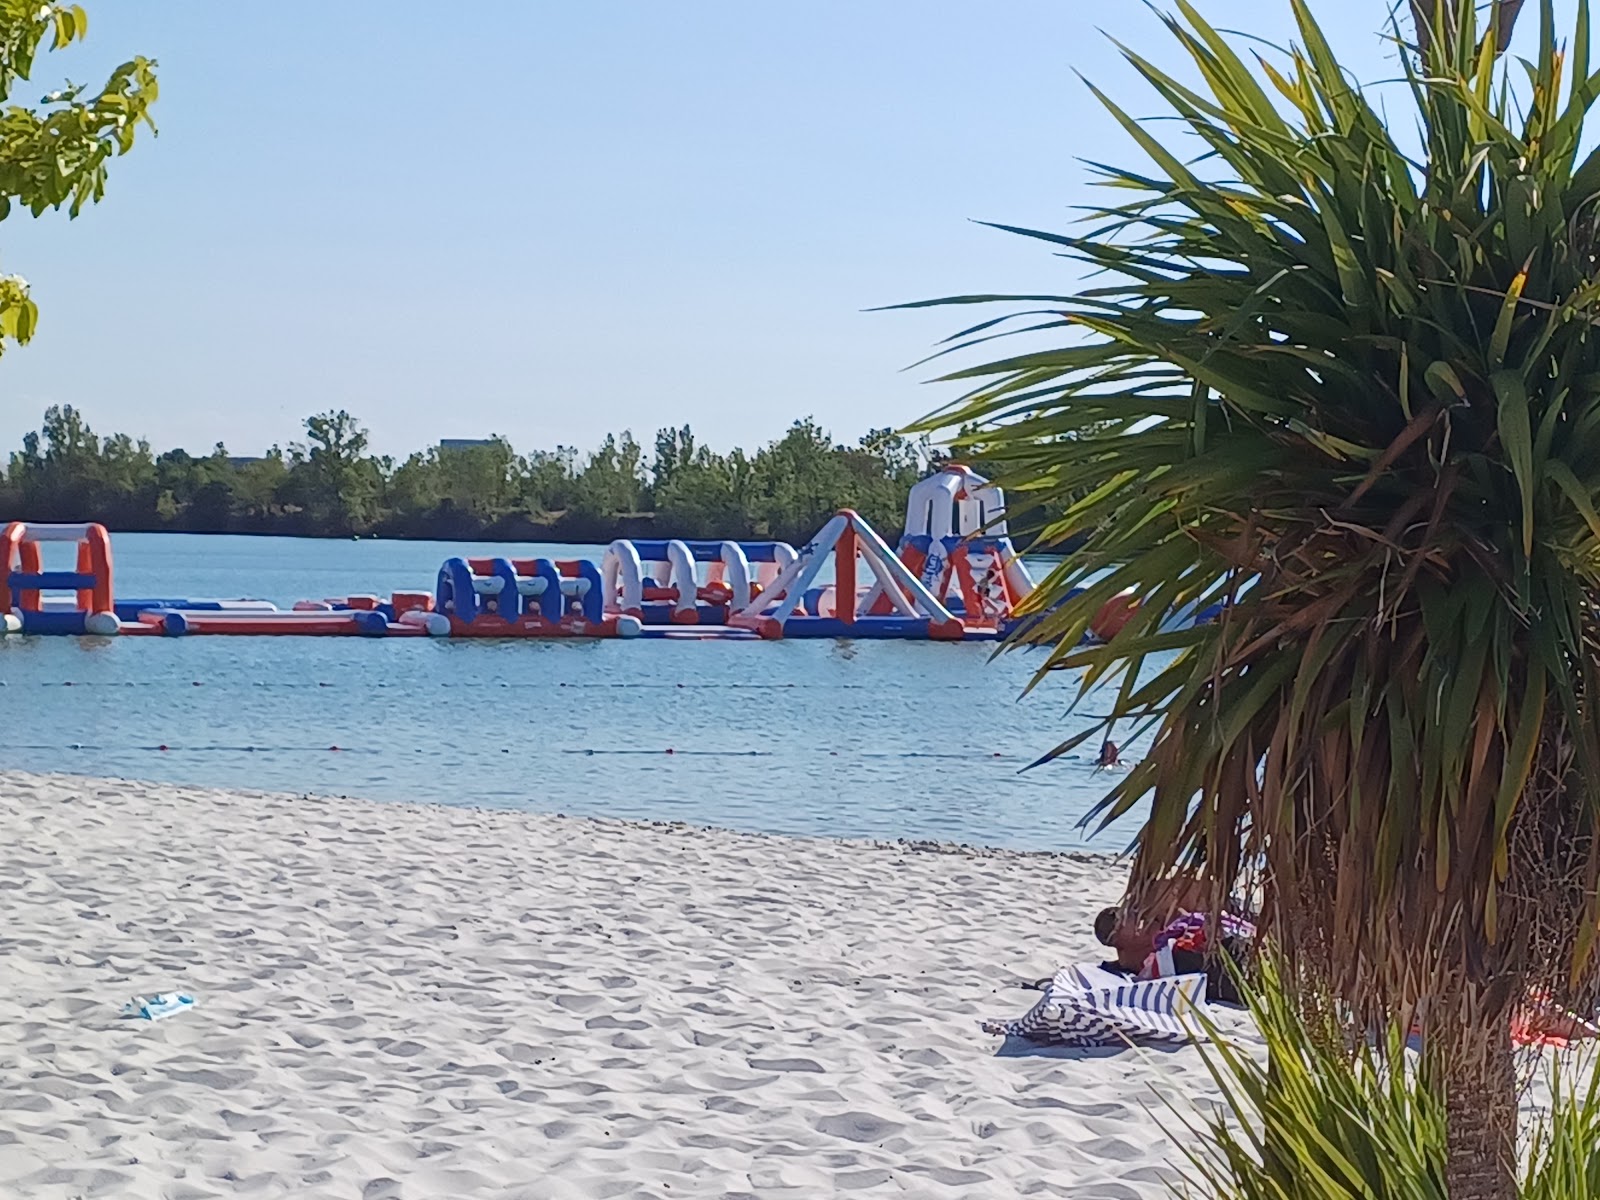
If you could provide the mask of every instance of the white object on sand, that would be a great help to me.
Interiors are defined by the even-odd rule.
[[[150,997],[136,996],[122,1007],[124,1014],[152,1021],[160,1020],[192,1008],[195,1003],[194,997],[187,993],[179,992],[157,993]]]

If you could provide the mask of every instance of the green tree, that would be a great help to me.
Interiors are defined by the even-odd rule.
[[[869,522],[886,534],[899,529],[904,519],[907,495],[911,486],[924,475],[933,455],[926,438],[913,440],[889,428],[868,431],[857,448],[844,452],[845,465],[855,478],[853,504]]]
[[[153,481],[154,465],[147,442],[136,442],[124,435],[113,435],[102,442],[75,407],[57,405],[46,410],[41,431],[25,434],[21,451],[12,454],[7,474],[13,488],[24,497],[38,520],[83,520],[89,515],[105,515],[114,520],[125,516]]]
[[[697,442],[689,425],[676,429],[662,429],[656,436],[656,456],[652,468],[652,491],[654,508],[662,528],[678,536],[700,538],[736,538],[751,533],[748,503],[751,472],[750,462],[740,450],[724,456]]]
[[[197,459],[180,448],[166,452],[155,460],[155,484],[157,491],[157,515],[165,522],[183,527],[222,531],[232,527],[236,509],[235,481],[236,473],[229,460],[225,446],[219,443],[210,455]],[[109,457],[111,439],[107,439],[106,448]]]
[[[571,504],[573,510],[585,517],[608,517],[639,512],[642,507],[644,485],[642,449],[629,431],[625,431],[619,436],[607,435],[600,448],[593,453],[575,480]]]
[[[27,436],[0,482],[0,518],[101,520],[122,529],[243,530],[313,535],[374,531],[387,535],[465,537],[539,535],[603,541],[637,529],[647,520],[674,536],[807,538],[840,506],[854,506],[891,536],[903,516],[907,489],[935,454],[925,442],[874,429],[854,447],[838,445],[812,421],[803,421],[753,456],[737,449],[723,454],[698,441],[689,426],[659,431],[648,472],[640,445],[627,433],[610,437],[578,467],[578,453],[571,446],[519,455],[506,438],[427,448],[396,464],[369,454],[366,429],[347,411],[324,412],[306,420],[306,443],[272,448],[262,457],[235,458],[220,443],[202,457],[178,447],[153,457],[148,443],[121,434],[99,437],[71,405],[49,409],[41,430]]]
[[[690,426],[686,424],[678,428],[665,428],[658,431],[655,440],[655,456],[651,467],[652,485],[655,490],[670,484],[675,474],[694,461],[701,448],[697,443]]]
[[[507,440],[497,436],[480,444],[439,446],[412,455],[394,471],[387,488],[388,504],[400,518],[425,517],[463,520],[486,526],[513,511],[520,499],[526,464],[518,458]]]
[[[282,450],[274,444],[264,456],[238,463],[230,462],[233,472],[233,489],[236,513],[254,523],[269,521],[281,508],[280,491],[283,487],[288,473]]]
[[[536,518],[544,518],[567,509],[571,504],[575,475],[576,449],[560,445],[553,451],[535,451],[522,460],[520,489],[522,508]]]
[[[372,525],[378,516],[377,505],[384,481],[381,466],[365,454],[368,443],[368,431],[346,410],[337,410],[314,415],[304,422],[309,445],[291,445],[289,469],[284,489],[311,517],[319,531],[337,533],[361,532]]]
[[[71,83],[45,97],[37,109],[8,103],[17,84],[31,80],[38,52],[47,44],[57,51],[86,36],[89,21],[83,7],[30,0],[0,0],[0,103],[7,105],[0,113],[0,220],[11,213],[14,202],[35,216],[66,205],[75,218],[86,204],[99,201],[104,195],[109,160],[132,149],[139,124],[155,129],[148,110],[159,94],[153,61],[138,56],[117,68],[97,92]],[[31,338],[39,316],[26,282],[18,276],[0,276],[0,353],[8,338],[24,344]]]
[[[795,422],[783,437],[756,453],[752,466],[751,516],[759,528],[770,536],[796,541],[805,539],[817,530],[839,507],[855,505],[856,497],[853,482],[831,437],[809,417]]]
[[[1427,3],[1423,57],[1401,60],[1411,104],[1400,136],[1334,57],[1304,0],[1291,0],[1301,45],[1281,61],[1248,61],[1184,1],[1167,25],[1194,61],[1204,90],[1187,88],[1131,49],[1124,54],[1205,151],[1204,175],[1174,152],[1171,125],[1152,131],[1097,94],[1154,166],[1103,172],[1119,198],[1078,234],[1026,231],[1099,273],[1078,295],[1011,298],[1059,315],[1023,352],[952,373],[974,390],[938,420],[981,423],[974,440],[1055,515],[1055,534],[1088,536],[1035,602],[1050,612],[1031,637],[1055,644],[1046,668],[1081,668],[1084,689],[1115,680],[1107,719],[1156,724],[1151,754],[1115,786],[1102,813],[1112,819],[1148,802],[1129,899],[1136,904],[1180,864],[1203,870],[1218,902],[1247,871],[1264,870],[1268,921],[1295,968],[1329,984],[1359,1032],[1421,1013],[1426,1029],[1424,1068],[1447,1116],[1446,1178],[1452,1200],[1501,1200],[1514,1194],[1516,1091],[1509,1016],[1533,992],[1593,1012],[1600,922],[1600,621],[1600,337],[1600,153],[1586,151],[1585,120],[1600,90],[1589,60],[1589,7],[1581,0],[1570,58],[1559,51],[1548,0],[1526,72],[1496,56],[1515,4]],[[1146,603],[1109,645],[1078,645],[1098,609],[1125,588]],[[1225,601],[1223,617],[1191,632],[1163,632],[1174,611]]]

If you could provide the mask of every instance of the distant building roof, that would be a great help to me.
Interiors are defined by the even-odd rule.
[[[439,441],[438,445],[441,450],[461,450],[494,445],[497,439],[489,438],[477,439],[455,438],[446,438]]]

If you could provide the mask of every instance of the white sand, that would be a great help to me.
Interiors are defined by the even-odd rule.
[[[436,807],[234,793],[127,782],[0,773],[0,1195],[24,1197],[581,1197],[1060,1196],[1112,1200],[1167,1196],[1165,1177],[1178,1156],[1152,1112],[1158,1087],[1180,1105],[1209,1091],[1195,1051],[1003,1056],[977,1020],[1022,1014],[1037,996],[1005,985],[1097,954],[1091,914],[1116,897],[1122,871],[1102,861],[760,837],[694,829]],[[157,1024],[118,1016],[131,995],[173,989],[195,992],[197,1008]]]

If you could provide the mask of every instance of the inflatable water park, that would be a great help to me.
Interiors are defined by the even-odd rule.
[[[263,635],[530,639],[651,637],[702,639],[878,638],[954,641],[991,640],[1006,634],[1034,583],[1007,533],[1003,491],[965,466],[950,465],[912,486],[902,538],[894,549],[854,510],[842,509],[800,549],[780,541],[618,540],[607,547],[598,563],[587,559],[451,557],[441,565],[433,590],[301,600],[288,609],[254,599],[118,598],[114,593],[111,537],[102,525],[11,522],[0,533],[0,634],[120,636]],[[1127,595],[1105,605],[1093,633],[1107,639],[1120,629],[1139,601]],[[45,569],[43,548],[55,542],[75,547],[75,569]]]

